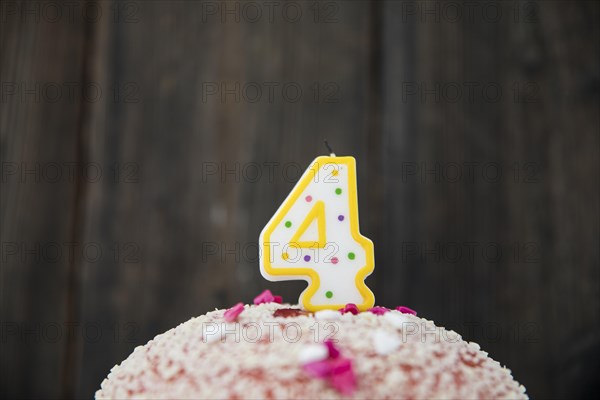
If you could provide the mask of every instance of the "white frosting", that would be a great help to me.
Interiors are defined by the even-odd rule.
[[[409,323],[413,321],[407,314],[403,314],[399,312],[395,311],[391,311],[384,314],[383,317],[389,324],[395,327],[400,329],[405,328]]]
[[[401,345],[401,341],[396,334],[394,335],[382,329],[378,329],[373,335],[373,345],[376,352],[381,355],[386,355],[394,351]]]
[[[341,312],[333,310],[321,310],[314,313],[314,315],[315,319],[320,320],[337,320],[341,318],[342,316]]]
[[[366,311],[357,315],[345,314],[338,320],[320,320],[309,314],[286,318],[273,316],[274,311],[291,306],[269,303],[249,306],[239,315],[237,323],[226,324],[221,309],[188,321],[156,337],[144,346],[137,347],[127,359],[112,369],[96,394],[97,399],[150,399],[299,398],[355,399],[376,398],[463,398],[526,399],[525,389],[512,378],[510,371],[492,359],[475,344],[463,341],[457,333],[435,326],[432,321],[410,315],[403,315],[394,311],[378,316]],[[356,391],[350,396],[341,395],[326,380],[310,377],[302,364],[324,356],[322,341],[333,338],[341,353],[352,360],[352,366],[357,382]],[[220,329],[223,339],[205,343],[203,339],[207,327]],[[410,330],[398,322],[409,322]]]
[[[299,353],[299,361],[301,364],[305,364],[309,363],[323,360],[328,357],[328,350],[326,346],[322,344],[310,344],[303,347]]]

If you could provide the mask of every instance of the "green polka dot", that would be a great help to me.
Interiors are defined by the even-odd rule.
[[[285,225],[286,228],[290,228],[292,225],[293,224],[289,221],[287,221],[286,220]]]
[[[348,258],[351,260],[354,260],[355,258],[355,254],[353,252],[349,252],[348,254]]]
[[[332,298],[333,294],[331,291],[327,291],[325,294],[327,298],[330,298],[328,299]]]
[[[342,193],[342,189],[340,188],[336,188],[335,191],[336,194],[339,195]]]

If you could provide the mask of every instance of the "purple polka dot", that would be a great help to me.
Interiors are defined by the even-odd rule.
[[[344,219],[344,215],[339,215],[338,218],[339,221],[343,221]]]
[[[309,255],[305,255],[304,257],[304,261],[308,262],[309,260],[310,262],[311,258]]]

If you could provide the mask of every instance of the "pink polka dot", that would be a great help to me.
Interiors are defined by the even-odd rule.
[[[311,202],[313,198],[311,198],[313,197],[309,195],[305,197],[305,199],[307,202]]]
[[[339,261],[337,257],[333,257],[331,260],[331,261],[333,264],[337,264]]]

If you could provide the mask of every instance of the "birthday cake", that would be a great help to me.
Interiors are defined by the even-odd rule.
[[[374,305],[375,297],[364,281],[374,270],[374,244],[359,232],[355,159],[337,156],[316,158],[262,231],[259,240],[261,274],[270,281],[302,279],[309,284],[299,297],[298,305],[282,305],[282,299],[267,290],[255,298],[253,305],[237,304],[226,310],[217,310],[192,319],[140,346],[120,365],[114,367],[96,394],[97,399],[158,398],[241,399],[334,399],[345,398],[368,399],[422,399],[441,398],[518,399],[527,398],[524,388],[513,379],[509,370],[490,358],[476,344],[463,341],[459,334],[436,326],[433,322],[419,317],[410,308],[400,307],[392,310]]]
[[[137,347],[127,359],[113,368],[96,393],[96,399],[247,399],[340,399],[344,398],[367,399],[418,399],[445,398],[494,399],[526,399],[525,388],[513,379],[510,371],[492,359],[475,343],[464,341],[458,333],[439,327],[404,306],[392,311],[381,306],[362,312],[350,303],[339,311],[327,310],[310,313],[290,304],[279,304],[280,298],[265,290],[251,305],[238,304],[227,310],[216,310],[188,321],[156,337],[145,345]]]

